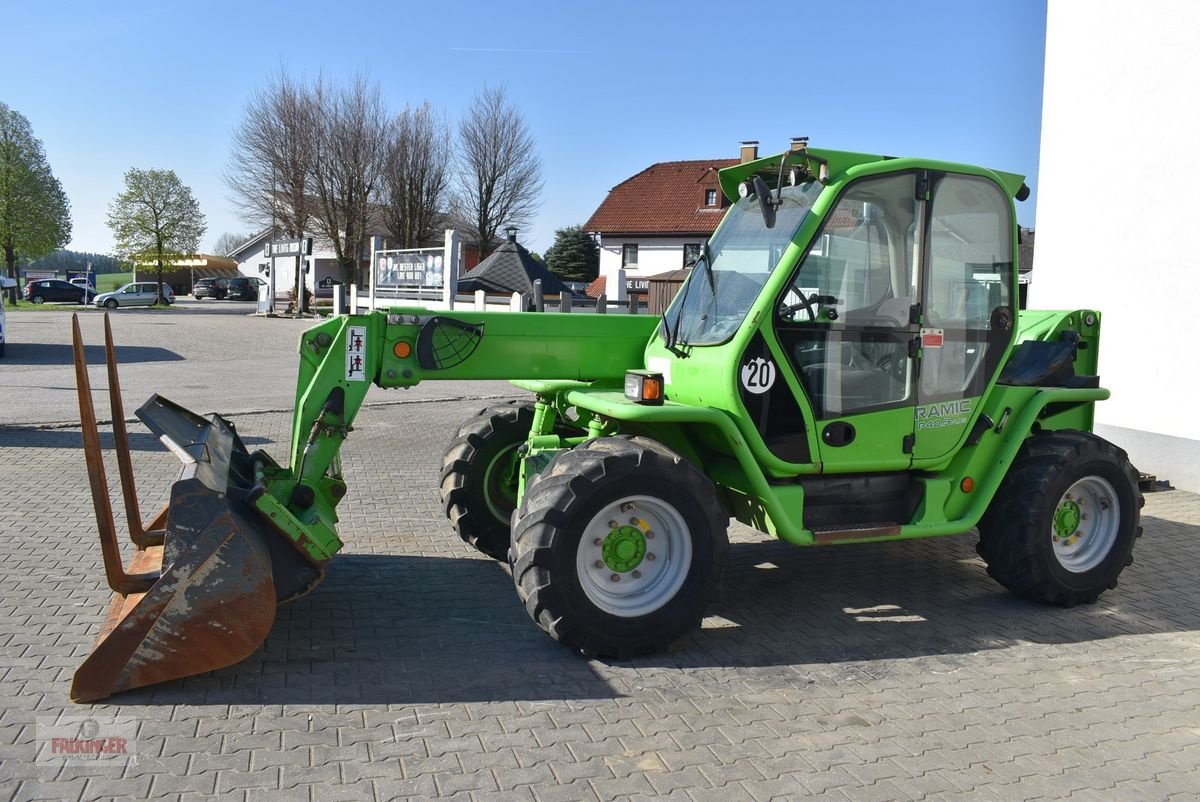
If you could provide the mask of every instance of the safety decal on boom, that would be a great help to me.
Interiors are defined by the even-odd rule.
[[[366,372],[367,364],[367,358],[365,345],[366,327],[350,326],[347,331],[346,342],[346,381],[364,381],[368,378]]]

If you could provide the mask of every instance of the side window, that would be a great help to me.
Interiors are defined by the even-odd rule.
[[[858,181],[845,191],[795,272],[779,304],[776,327],[781,339],[787,341],[795,371],[821,419],[912,402],[912,361],[908,359],[910,308],[917,301],[914,238],[918,217],[915,174],[907,173]]]
[[[931,211],[930,260],[926,317],[931,323],[978,329],[989,328],[992,310],[1009,305],[1009,280],[1012,263],[1012,245],[1008,203],[991,182],[976,177],[948,175],[937,184]]]
[[[1012,320],[1011,282],[1013,265],[1011,209],[1006,195],[991,181],[973,176],[947,175],[935,183],[931,207],[923,326],[940,331],[941,347],[924,349],[919,390],[923,399],[972,396],[980,390],[1009,337]]]

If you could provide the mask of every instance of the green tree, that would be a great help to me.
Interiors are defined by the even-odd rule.
[[[173,170],[142,170],[132,167],[125,175],[125,190],[109,205],[108,224],[113,233],[117,251],[136,263],[150,261],[155,264],[159,298],[163,298],[163,271],[173,263],[195,252],[206,229],[205,219],[190,188],[184,185]]]
[[[549,269],[563,280],[586,282],[590,283],[598,276],[599,266],[599,248],[593,238],[585,232],[580,224],[556,230],[554,243],[546,252],[545,259]]]
[[[32,260],[55,251],[71,238],[71,222],[68,202],[59,182],[52,173],[46,159],[41,141],[34,137],[29,122],[23,115],[0,102],[0,241],[8,276],[15,279],[17,259]],[[10,290],[10,301],[15,302],[15,290]]]

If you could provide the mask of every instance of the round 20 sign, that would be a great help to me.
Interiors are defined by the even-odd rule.
[[[777,372],[776,365],[771,361],[762,357],[754,357],[743,363],[740,372],[741,384],[746,391],[753,394],[762,394],[770,390],[776,380]]]

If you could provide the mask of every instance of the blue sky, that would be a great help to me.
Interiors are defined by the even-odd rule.
[[[6,11],[0,99],[28,117],[72,203],[74,249],[107,253],[113,246],[105,214],[129,167],[174,169],[195,192],[209,223],[204,248],[226,231],[243,232],[222,180],[232,129],[247,111],[248,97],[281,69],[310,79],[321,71],[337,81],[364,72],[378,83],[392,111],[427,100],[456,121],[484,83],[503,85],[522,111],[540,150],[546,187],[535,225],[519,239],[536,252],[549,248],[556,228],[584,222],[611,187],[656,161],[734,157],[742,139],[758,139],[764,154],[784,149],[791,135],[808,135],[815,146],[970,162],[1027,175],[1035,196],[1017,207],[1022,225],[1034,224],[1045,26],[1045,0],[993,0],[841,3],[588,1],[385,3],[175,1],[94,3],[46,1],[16,4]]]

